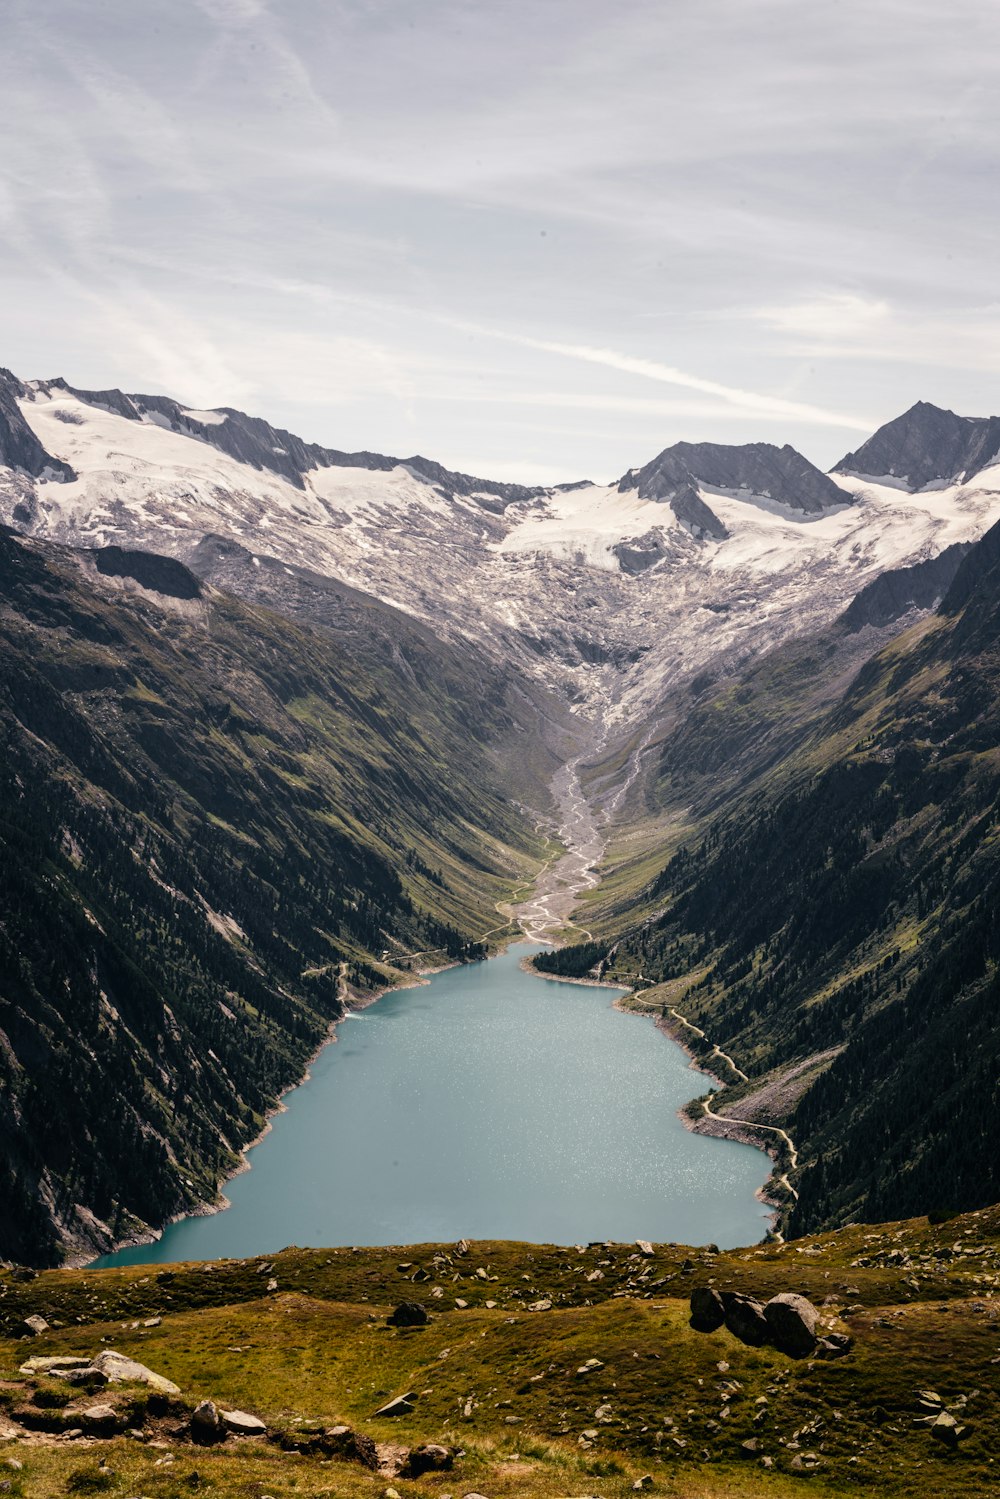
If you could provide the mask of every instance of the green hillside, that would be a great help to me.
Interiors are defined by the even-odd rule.
[[[412,967],[477,955],[508,926],[497,905],[539,860],[538,834],[498,790],[494,763],[512,736],[534,747],[522,760],[525,790],[546,754],[539,733],[546,707],[470,651],[435,641],[396,612],[373,604],[363,630],[308,627],[208,588],[173,560],[121,552],[75,553],[0,535],[0,900],[0,1257],[51,1263],[67,1252],[86,1254],[211,1199],[283,1090],[296,1081],[349,993],[401,982]]]
[[[637,1002],[663,1010],[664,1022],[730,1085],[712,1109],[721,1115],[786,1127],[799,1148],[786,1224],[793,1234],[861,1219],[981,1206],[1000,1197],[1000,1031],[997,1027],[1000,877],[1000,529],[995,528],[963,560],[939,612],[899,637],[865,664],[839,701],[811,722],[801,709],[813,645],[777,653],[714,703],[710,733],[704,708],[663,751],[662,776],[682,793],[708,781],[703,755],[725,792],[641,895],[641,919],[625,925],[606,972],[645,991]],[[771,755],[765,745],[780,746],[788,695],[795,706],[789,751]],[[749,1079],[743,1082],[713,1048],[719,1047]],[[749,740],[757,746],[748,775],[745,748]],[[746,1129],[745,1138],[775,1139]]]

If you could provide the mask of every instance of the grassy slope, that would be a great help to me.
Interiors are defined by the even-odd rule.
[[[178,1267],[173,1279],[143,1267],[97,1272],[47,1272],[27,1284],[0,1275],[0,1412],[47,1407],[42,1421],[56,1429],[78,1424],[71,1410],[107,1394],[69,1401],[66,1386],[18,1377],[17,1367],[28,1354],[96,1351],[103,1341],[174,1379],[183,1390],[158,1449],[121,1438],[87,1447],[53,1438],[8,1446],[25,1465],[12,1492],[29,1499],[75,1490],[175,1499],[194,1490],[234,1496],[382,1495],[389,1481],[404,1498],[447,1494],[624,1496],[641,1474],[652,1474],[656,1491],[690,1499],[732,1499],[797,1493],[980,1496],[994,1481],[1000,1418],[996,1287],[1000,1284],[1000,1211],[992,1210],[932,1227],[925,1220],[846,1230],[797,1243],[720,1254],[665,1244],[646,1260],[629,1245],[596,1245],[580,1250],[498,1243],[382,1250],[288,1250],[270,1260]],[[686,1324],[690,1288],[708,1282],[765,1296],[789,1288],[811,1296],[829,1322],[855,1336],[854,1351],[834,1363],[790,1360],[772,1350],[746,1348],[724,1331],[695,1335]],[[345,1422],[385,1443],[441,1442],[464,1449],[455,1472],[408,1481],[372,1474],[353,1464],[283,1453],[276,1444],[312,1424]],[[205,1451],[183,1440],[184,1411],[205,1396],[261,1415],[274,1441]],[[954,1453],[917,1426],[917,1391],[929,1387],[949,1403],[965,1397],[968,1434]],[[430,1326],[410,1332],[387,1329],[384,1317],[399,1300],[418,1298],[432,1311]],[[414,1412],[398,1421],[373,1419],[378,1405],[407,1389],[417,1392]],[[10,1341],[24,1316],[34,1311],[62,1324],[40,1338]],[[798,1474],[792,1464],[806,1452],[818,1458],[816,1470]],[[605,1366],[583,1376],[576,1371],[593,1357]],[[749,1460],[741,1445],[753,1437],[760,1450]],[[163,1322],[148,1331],[140,1322],[154,1314]],[[553,1302],[550,1310],[527,1309],[541,1298]]]
[[[604,930],[623,935],[606,977],[653,987],[646,998],[675,1006],[750,1075],[749,1083],[730,1086],[716,1105],[723,1114],[789,1126],[799,1146],[798,1199],[789,1218],[791,1230],[992,1201],[1000,1190],[995,1145],[1000,1119],[998,997],[1000,862],[996,807],[1000,789],[1000,533],[990,533],[964,560],[940,612],[906,631],[868,661],[831,708],[810,691],[811,678],[828,685],[813,641],[777,652],[737,683],[699,703],[664,748],[663,775],[698,812],[697,830],[631,907],[626,884]]]
[[[0,1223],[0,1254],[45,1262],[63,1247],[99,1245],[209,1199],[282,1090],[294,1082],[340,1008],[345,983],[361,990],[397,981],[413,963],[441,961],[507,925],[496,905],[542,860],[542,839],[493,783],[493,762],[510,736],[534,731],[520,688],[471,654],[408,632],[405,617],[381,610],[381,629],[394,640],[391,654],[369,629],[352,638],[299,624],[214,591],[189,599],[125,590],[120,579],[99,576],[86,557],[0,535],[0,733],[4,747],[0,825],[0,1033],[0,1182],[8,1207]]]

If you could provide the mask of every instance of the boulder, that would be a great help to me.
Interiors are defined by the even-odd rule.
[[[265,1423],[251,1414],[238,1410],[226,1410],[221,1412],[221,1418],[225,1429],[235,1435],[253,1437],[266,1435],[267,1429]]]
[[[400,1477],[417,1478],[428,1472],[437,1472],[451,1470],[455,1457],[451,1450],[438,1444],[426,1443],[411,1450],[407,1455],[400,1469]]]
[[[123,1427],[124,1423],[115,1408],[108,1404],[101,1403],[92,1406],[82,1411],[79,1415],[79,1419],[83,1427],[87,1432],[102,1435],[111,1435]]]
[[[79,1368],[87,1368],[90,1364],[89,1358],[76,1356],[62,1356],[32,1357],[20,1366],[19,1373],[29,1376],[39,1374],[55,1374],[60,1375],[67,1370]]]
[[[411,1302],[404,1302],[397,1306],[387,1320],[391,1326],[400,1327],[418,1327],[425,1326],[429,1320],[428,1313],[422,1304]]]
[[[816,1307],[804,1296],[794,1293],[780,1293],[769,1300],[764,1308],[768,1336],[767,1340],[778,1350],[792,1357],[803,1357],[813,1352],[817,1342],[817,1330],[821,1316]]]
[[[709,1287],[699,1287],[692,1292],[690,1300],[690,1326],[695,1330],[701,1332],[712,1332],[722,1326],[725,1320],[725,1309],[720,1293]]]
[[[191,1436],[193,1441],[200,1445],[211,1445],[225,1439],[225,1429],[217,1407],[212,1401],[207,1399],[201,1401],[195,1408],[191,1416]]]
[[[112,1350],[104,1350],[95,1357],[91,1367],[106,1375],[110,1383],[133,1382],[143,1384],[154,1390],[164,1394],[180,1394],[179,1387],[167,1378],[156,1373],[140,1363],[122,1354]]]
[[[948,1412],[942,1411],[932,1422],[929,1429],[932,1436],[947,1446],[955,1448],[966,1432],[966,1427],[962,1425]]]
[[[374,1412],[374,1417],[394,1418],[411,1413],[414,1407],[416,1397],[414,1392],[407,1392],[391,1400]]]
[[[725,1309],[725,1326],[738,1339],[749,1346],[760,1347],[769,1341],[769,1327],[764,1315],[763,1305],[751,1297],[736,1293],[724,1293],[722,1298]]]
[[[49,1330],[49,1324],[40,1315],[34,1314],[25,1318],[23,1325],[26,1331],[33,1336],[40,1336]]]

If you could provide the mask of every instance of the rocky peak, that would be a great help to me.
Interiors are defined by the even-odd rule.
[[[26,422],[18,404],[29,392],[22,382],[7,369],[0,368],[0,466],[21,471],[35,477],[47,476],[71,481],[76,475],[70,466],[47,452]]]
[[[740,445],[680,442],[664,450],[645,467],[631,471],[619,481],[619,490],[638,489],[640,497],[668,502],[676,515],[689,529],[721,539],[729,533],[698,492],[700,487],[747,492],[753,495],[769,498],[791,509],[814,515],[834,506],[852,503],[853,498],[788,444],[780,447],[765,442]]]
[[[921,400],[903,414],[883,426],[857,451],[847,454],[835,467],[834,472],[849,473],[877,479],[885,477],[896,480],[911,493],[931,485],[957,481],[966,482],[1000,457],[1000,417],[974,418],[964,417]]]

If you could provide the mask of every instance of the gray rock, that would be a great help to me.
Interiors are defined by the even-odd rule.
[[[391,1400],[374,1412],[374,1418],[394,1418],[411,1413],[414,1407],[416,1396],[414,1392],[407,1392]]]
[[[701,1332],[711,1332],[722,1326],[725,1321],[725,1309],[722,1298],[718,1292],[709,1287],[699,1287],[692,1292],[690,1300],[690,1326],[695,1330]]]
[[[406,1457],[400,1470],[400,1477],[416,1478],[427,1472],[449,1471],[453,1467],[454,1456],[451,1450],[438,1444],[426,1443],[410,1451]]]
[[[108,1404],[103,1403],[94,1405],[80,1412],[79,1418],[85,1430],[102,1434],[111,1434],[123,1427],[124,1423],[115,1408]]]
[[[943,1444],[952,1448],[956,1448],[962,1438],[968,1429],[947,1412],[942,1411],[932,1422],[929,1429],[932,1436]]]
[[[66,1370],[89,1367],[91,1361],[87,1358],[76,1356],[45,1356],[30,1358],[20,1366],[19,1373],[29,1376],[39,1374],[60,1374]]]
[[[753,1298],[737,1293],[725,1293],[722,1298],[725,1309],[725,1326],[738,1339],[749,1346],[760,1347],[769,1341],[769,1328],[764,1313],[763,1305]]]
[[[192,1438],[197,1444],[210,1445],[224,1438],[225,1430],[217,1406],[210,1400],[203,1400],[195,1408],[191,1416],[191,1430]]]
[[[24,1319],[23,1327],[34,1336],[40,1336],[49,1330],[49,1324],[40,1315],[34,1314]]]
[[[849,1353],[853,1345],[853,1338],[847,1334],[834,1333],[821,1338],[816,1345],[815,1355],[821,1359],[830,1360],[842,1357]]]
[[[411,1302],[404,1302],[397,1306],[387,1320],[391,1326],[400,1327],[418,1327],[425,1326],[429,1320],[428,1313],[422,1304]]]
[[[92,1367],[106,1375],[111,1383],[129,1382],[140,1383],[161,1393],[168,1394],[180,1394],[179,1388],[175,1383],[151,1370],[144,1365],[122,1354],[112,1350],[103,1350],[93,1361]]]
[[[240,1436],[261,1436],[266,1435],[267,1428],[264,1422],[251,1414],[238,1410],[226,1410],[221,1412],[221,1419],[226,1430]]]
[[[767,1302],[764,1312],[768,1333],[768,1341],[780,1351],[792,1357],[803,1357],[813,1352],[817,1342],[817,1330],[821,1316],[816,1307],[804,1296],[794,1293],[780,1293]]]

